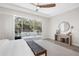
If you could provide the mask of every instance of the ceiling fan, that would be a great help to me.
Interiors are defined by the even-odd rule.
[[[33,5],[40,8],[48,8],[55,7],[57,5],[54,3],[30,3]]]

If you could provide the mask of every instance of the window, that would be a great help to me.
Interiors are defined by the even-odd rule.
[[[31,34],[36,33],[37,35],[41,35],[42,31],[42,23],[40,21],[28,19],[23,17],[15,17],[15,34],[17,35],[21,35],[21,33],[30,33]]]

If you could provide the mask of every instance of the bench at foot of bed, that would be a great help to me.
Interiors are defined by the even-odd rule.
[[[47,50],[42,47],[33,41],[26,41],[29,46],[33,52],[35,56],[39,56],[45,54],[46,57],[47,55]]]

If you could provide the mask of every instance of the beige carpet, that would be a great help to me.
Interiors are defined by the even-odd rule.
[[[36,40],[34,41],[43,47],[47,50],[47,55],[50,56],[79,56],[79,52],[74,51],[70,49],[68,49],[59,45],[54,44],[54,43],[47,40]]]

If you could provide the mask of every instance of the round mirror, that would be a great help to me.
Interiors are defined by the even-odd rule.
[[[58,27],[59,27],[60,32],[67,32],[70,28],[70,24],[68,22],[64,21],[60,23]]]

